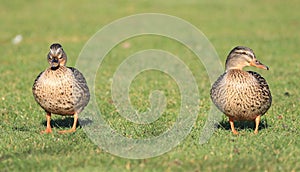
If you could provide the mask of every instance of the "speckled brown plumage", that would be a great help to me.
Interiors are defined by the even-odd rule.
[[[235,120],[240,121],[249,121],[253,120],[256,122],[255,133],[259,132],[258,131],[258,126],[261,116],[265,114],[271,105],[272,99],[270,90],[268,85],[266,81],[262,76],[255,72],[251,71],[242,71],[243,67],[248,66],[253,66],[264,69],[268,69],[268,67],[259,62],[256,58],[252,50],[246,47],[238,46],[233,49],[229,54],[226,61],[226,70],[217,80],[213,85],[211,89],[211,98],[213,102],[229,119],[232,131],[235,134],[239,133],[234,129],[234,125],[233,123]]]
[[[50,46],[50,51],[47,58],[50,65],[51,66],[39,74],[35,81],[32,89],[34,97],[37,102],[46,112],[47,123],[47,127],[44,132],[48,133],[52,132],[50,124],[51,113],[62,115],[74,115],[74,123],[72,129],[66,131],[62,131],[62,133],[67,132],[72,132],[76,130],[78,115],[84,108],[88,104],[90,96],[88,87],[84,77],[77,69],[70,67],[65,66],[67,58],[65,53],[62,48],[60,44],[54,44]]]

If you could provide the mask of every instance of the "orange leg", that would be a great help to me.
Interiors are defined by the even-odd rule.
[[[72,128],[68,130],[64,130],[57,132],[61,134],[67,133],[71,133],[76,131],[76,128],[78,120],[78,114],[76,111],[74,114],[74,120]]]
[[[42,133],[40,134],[47,133],[45,134],[52,133],[51,124],[50,126],[51,118],[51,113],[47,112],[46,117],[46,121],[47,125],[46,123],[46,129],[40,132]]]
[[[258,134],[258,128],[260,121],[260,115],[258,115],[255,119],[255,127],[254,134]]]
[[[234,122],[233,118],[230,118],[229,116],[229,121],[231,128],[233,134],[236,135],[239,133],[235,130],[234,126]]]

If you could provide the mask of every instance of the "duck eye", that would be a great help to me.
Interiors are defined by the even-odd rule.
[[[63,53],[60,52],[57,56],[60,60],[61,59],[63,58]]]

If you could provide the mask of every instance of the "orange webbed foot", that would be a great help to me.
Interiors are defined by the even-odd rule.
[[[234,129],[233,131],[232,129],[232,133],[235,135],[238,135],[240,133],[238,132]]]
[[[62,134],[69,133],[73,133],[77,130],[76,129],[78,118],[78,113],[74,113],[74,120],[73,125],[71,129],[67,130],[58,131],[58,133]]]
[[[66,130],[58,131],[59,135],[60,134],[73,133],[77,130],[72,128],[68,130]]]
[[[41,131],[40,133],[43,134],[48,134],[52,133],[52,129],[50,128],[46,128],[46,129]]]
[[[255,127],[254,134],[258,134],[258,129],[260,121],[260,115],[258,115],[255,119]]]
[[[47,112],[46,115],[46,125],[47,125],[45,130],[41,131],[40,133],[42,134],[46,133],[47,134],[52,133],[52,129],[50,124],[51,118],[51,113]]]
[[[231,130],[234,135],[238,135],[239,133],[235,130],[234,125],[234,119],[233,118],[229,118],[229,122],[231,127]]]

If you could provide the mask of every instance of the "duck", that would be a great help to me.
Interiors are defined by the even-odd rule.
[[[78,120],[78,116],[83,110],[89,101],[90,97],[89,89],[85,78],[81,72],[75,68],[66,66],[67,60],[67,56],[61,44],[55,43],[50,46],[50,50],[47,56],[47,60],[50,66],[40,73],[35,80],[32,88],[32,92],[35,100],[44,110],[46,113],[46,129],[40,132],[43,133],[52,133],[52,129],[50,124],[51,120],[51,114],[56,114],[64,116],[73,116],[74,120],[73,124],[71,129],[59,131],[59,133],[71,133],[76,131],[77,124]]]
[[[260,62],[256,57],[252,49],[244,46],[235,46],[230,52],[227,57],[225,64],[225,71],[213,84],[210,91],[210,96],[212,101],[220,111],[226,115],[229,119],[231,130],[234,135],[237,135],[238,133],[234,126],[234,121],[255,121],[255,126],[254,133],[257,134],[260,121],[261,117],[266,113],[271,106],[272,102],[272,98],[268,83],[261,75],[256,72],[252,71],[244,71],[243,68],[247,66],[251,66],[266,70],[269,70],[269,67]]]

